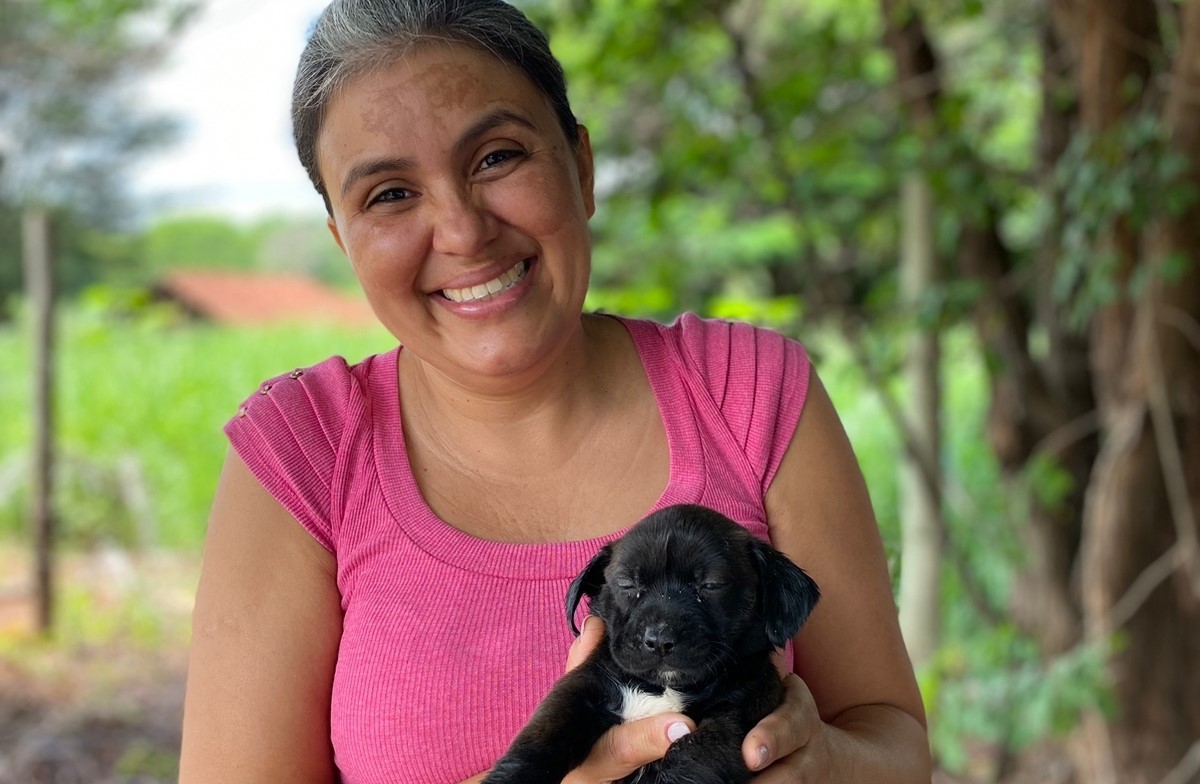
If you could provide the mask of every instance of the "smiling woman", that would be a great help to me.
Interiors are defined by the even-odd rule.
[[[351,366],[339,357],[271,379],[244,402],[226,428],[232,446],[214,504],[196,603],[180,782],[475,782],[493,765],[567,666],[578,664],[598,643],[604,625],[593,621],[575,644],[561,614],[570,582],[595,553],[648,513],[685,502],[715,509],[807,568],[825,596],[785,658],[784,701],[741,740],[742,761],[766,780],[929,781],[929,763],[921,703],[899,633],[882,546],[854,455],[802,346],[766,330],[685,315],[671,325],[582,312],[590,270],[589,219],[595,210],[591,142],[570,111],[562,73],[541,32],[501,0],[336,0],[319,19],[298,71],[292,112],[299,156],[329,213],[329,224],[379,319],[397,339],[397,347]],[[705,728],[659,701],[655,713],[612,727],[564,782],[611,782],[662,756],[682,735]]]

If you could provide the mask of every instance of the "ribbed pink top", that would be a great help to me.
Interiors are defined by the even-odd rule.
[[[491,767],[561,672],[572,637],[562,611],[569,582],[602,545],[619,534],[592,540],[526,545],[486,541],[465,534],[437,518],[421,497],[408,462],[401,423],[397,368],[398,348],[349,367],[340,357],[268,382],[225,428],[232,444],[259,480],[337,560],[337,584],[342,596],[344,627],[333,686],[331,728],[336,760],[345,784],[452,784]],[[659,405],[670,449],[669,483],[654,508],[685,502],[709,505],[767,538],[763,499],[800,415],[808,386],[809,361],[801,345],[749,325],[705,320],[688,313],[670,327],[639,320],[622,320],[635,342]]]

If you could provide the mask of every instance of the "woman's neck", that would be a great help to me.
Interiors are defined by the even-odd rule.
[[[608,386],[619,381],[622,375],[616,372],[622,327],[613,319],[584,315],[579,328],[545,367],[535,368],[522,377],[460,380],[445,374],[413,354],[401,351],[400,380],[406,429],[434,449],[462,453],[463,444],[471,444],[469,451],[486,462],[488,453],[505,453],[503,459],[507,463],[513,450],[526,450],[538,455],[562,454],[571,444],[587,441],[579,436],[602,417],[603,411],[620,393]]]
[[[446,522],[472,535],[501,541],[540,542],[585,539],[616,531],[638,519],[660,497],[669,480],[669,450],[658,404],[632,339],[618,320],[585,316],[580,341],[566,346],[561,361],[532,384],[510,387],[505,394],[483,394],[438,375],[428,375],[431,369],[411,360],[401,366],[402,412],[406,448],[414,477],[428,505]]]

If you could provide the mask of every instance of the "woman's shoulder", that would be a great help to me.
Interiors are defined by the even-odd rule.
[[[341,440],[349,423],[362,418],[359,413],[368,411],[373,379],[381,380],[390,359],[394,365],[394,352],[370,356],[352,365],[343,356],[333,356],[319,363],[282,373],[264,381],[243,401],[224,429],[236,444],[252,433],[256,442],[273,443],[282,440],[299,442],[309,448],[316,444],[326,444],[334,449]]]
[[[680,378],[698,425],[720,435],[713,443],[727,441],[736,445],[760,491],[768,487],[803,410],[811,374],[810,360],[803,344],[779,332],[740,321],[706,318],[687,312],[668,324],[632,320],[627,322],[635,341],[640,344],[650,378]]]
[[[253,410],[269,407],[284,413],[310,412],[321,420],[341,418],[357,399],[368,395],[372,375],[382,371],[381,366],[387,363],[390,354],[379,354],[369,356],[352,365],[343,356],[334,355],[316,364],[287,371],[266,379],[246,398],[238,412],[240,419],[249,416]]]
[[[339,356],[267,379],[248,397],[224,429],[230,444],[261,484],[328,549],[334,551],[336,508],[335,475],[350,443],[356,443],[369,431],[362,426],[367,420],[372,379],[383,379],[389,354],[376,355],[352,365]]]
[[[704,317],[692,312],[685,312],[669,323],[643,319],[621,318],[641,348],[651,341],[658,341],[685,364],[707,377],[717,374],[719,380],[729,373],[738,373],[754,367],[781,368],[787,365],[806,369],[809,361],[806,350],[800,342],[777,331],[738,320]]]

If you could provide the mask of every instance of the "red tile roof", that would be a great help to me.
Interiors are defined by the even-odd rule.
[[[218,323],[236,325],[261,325],[283,323],[331,322],[349,326],[370,326],[378,323],[365,300],[346,294],[303,274],[204,270],[176,270],[165,275],[154,289],[158,295],[175,301],[192,314]]]

